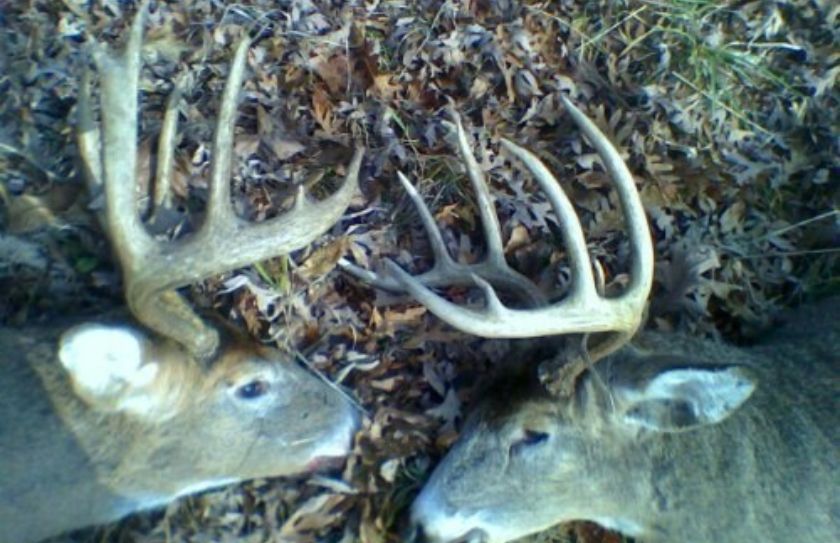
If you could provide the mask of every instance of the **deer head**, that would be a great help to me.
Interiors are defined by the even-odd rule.
[[[636,331],[641,323],[653,276],[653,250],[644,211],[632,177],[618,152],[596,126],[568,100],[563,98],[566,109],[598,152],[615,185],[628,226],[632,260],[631,280],[624,293],[614,298],[606,298],[599,293],[580,223],[571,203],[552,174],[536,156],[508,140],[502,140],[502,147],[526,166],[549,201],[561,225],[573,278],[570,290],[561,301],[551,304],[533,283],[510,267],[505,261],[501,231],[483,172],[473,155],[459,116],[452,111],[452,125],[460,154],[476,194],[487,247],[487,257],[477,264],[467,265],[455,262],[448,253],[430,211],[405,176],[399,174],[399,179],[418,210],[431,242],[435,263],[430,271],[414,278],[393,262],[387,261],[388,276],[381,276],[360,268],[348,261],[341,262],[347,271],[359,278],[378,287],[408,293],[438,317],[459,330],[487,338],[527,338],[561,334],[606,332],[589,349],[588,360],[604,357],[622,346]],[[525,409],[547,394],[541,390],[534,399],[524,398],[521,405],[504,411],[514,420],[524,413],[534,420],[534,427],[510,422],[481,432],[482,423],[477,421],[464,432],[466,436],[453,450],[434,476],[447,481],[437,484],[435,477],[413,507],[413,516],[420,530],[433,541],[451,541],[473,531],[486,535],[485,525],[469,515],[475,511],[504,526],[502,511],[488,506],[496,499],[523,512],[534,511],[528,500],[510,504],[510,492],[484,492],[490,488],[475,476],[485,468],[500,478],[500,485],[528,488],[526,479],[508,477],[509,452],[547,441],[548,434],[538,429],[559,415],[559,403],[543,401],[537,409]],[[479,310],[458,306],[432,291],[430,286],[455,285],[477,285],[484,293],[486,306]],[[504,306],[493,287],[500,287],[513,292],[533,307],[514,309]],[[581,360],[565,369],[568,395],[587,365]],[[471,467],[469,477],[457,465],[463,461]],[[468,499],[457,501],[460,492],[470,495]],[[433,503],[444,508],[440,511],[427,504]],[[502,441],[513,438],[513,445]]]
[[[342,456],[349,451],[358,420],[357,412],[340,390],[269,348],[212,325],[196,315],[175,289],[218,273],[304,247],[333,226],[347,208],[356,189],[363,150],[356,149],[343,185],[324,201],[311,201],[301,190],[292,211],[261,223],[250,223],[233,213],[229,182],[237,98],[245,72],[248,40],[237,47],[223,95],[214,142],[208,206],[204,223],[193,235],[170,242],[157,241],[139,216],[136,176],[138,99],[144,2],[132,25],[124,53],[115,54],[98,44],[91,45],[100,78],[101,132],[93,117],[88,84],[82,86],[79,101],[79,144],[92,194],[104,191],[106,208],[101,218],[122,271],[127,304],[133,318],[96,319],[61,330],[32,328],[19,331],[0,330],[0,351],[4,370],[0,379],[0,419],[13,424],[0,423],[0,541],[33,541],[73,528],[114,520],[132,511],[161,505],[179,496],[235,481],[296,473],[318,465],[322,458]],[[172,205],[171,185],[178,98],[177,89],[169,101],[159,141],[157,176],[151,217],[159,216]]]
[[[629,232],[633,275],[623,294],[609,299],[598,293],[579,222],[570,203],[547,168],[530,153],[503,139],[502,146],[526,165],[549,200],[561,224],[574,278],[570,290],[558,303],[547,303],[539,291],[504,262],[500,231],[480,168],[473,157],[457,115],[454,124],[459,148],[477,195],[489,251],[485,261],[471,266],[456,263],[448,255],[430,212],[408,182],[400,176],[429,233],[437,264],[428,273],[413,277],[391,262],[386,277],[343,263],[350,273],[381,288],[406,292],[455,328],[485,337],[522,338],[574,333],[608,332],[589,344],[582,356],[562,351],[557,356],[566,359],[555,394],[550,394],[534,376],[501,383],[491,390],[467,420],[459,440],[440,463],[411,507],[412,539],[420,543],[505,543],[569,520],[590,520],[643,541],[748,541],[835,540],[840,532],[839,501],[833,484],[840,461],[836,380],[840,331],[840,300],[831,300],[798,316],[799,324],[773,336],[768,344],[747,351],[677,335],[642,333],[633,346],[625,345],[639,327],[652,281],[653,263],[650,234],[634,181],[618,153],[601,131],[566,99],[567,111],[599,154],[617,190]],[[476,285],[483,290],[487,306],[482,311],[456,306],[428,288],[450,284]],[[537,307],[521,310],[504,307],[493,287],[506,288]]]

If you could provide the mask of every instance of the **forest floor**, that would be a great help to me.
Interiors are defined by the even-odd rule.
[[[370,289],[340,270],[340,258],[376,271],[387,256],[414,272],[432,264],[427,235],[395,175],[401,170],[426,198],[452,255],[468,263],[481,257],[484,248],[474,194],[443,122],[451,102],[460,113],[480,165],[487,173],[502,226],[507,261],[547,292],[561,291],[570,277],[554,213],[527,173],[498,148],[502,136],[534,151],[554,172],[577,209],[593,257],[602,266],[608,289],[625,283],[629,272],[627,239],[617,201],[601,165],[563,109],[561,93],[573,100],[620,148],[642,194],[655,242],[657,274],[646,326],[743,342],[763,330],[783,308],[840,291],[840,48],[840,5],[823,0],[766,2],[697,0],[561,1],[240,1],[153,2],[145,37],[138,169],[148,182],[166,101],[176,79],[184,86],[173,186],[186,211],[183,224],[196,223],[205,198],[215,114],[234,47],[243,34],[253,38],[239,111],[232,182],[237,208],[254,221],[283,212],[300,183],[325,196],[343,174],[355,144],[366,146],[360,192],[344,219],[312,247],[205,281],[186,290],[194,305],[216,312],[345,386],[365,412],[364,426],[344,469],[315,477],[257,481],[180,500],[167,508],[78,536],[89,541],[397,542],[410,504],[431,469],[457,437],[465,414],[515,342],[474,338],[446,326],[414,302]],[[114,0],[0,2],[0,323],[19,324],[114,305],[120,298],[120,278],[86,199],[74,133],[79,80],[89,61],[86,39],[119,45],[136,10],[134,3]],[[620,541],[589,526],[583,525],[541,536],[540,541]],[[470,289],[452,288],[446,294],[463,303],[470,299]]]

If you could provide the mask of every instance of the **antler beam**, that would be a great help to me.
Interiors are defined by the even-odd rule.
[[[433,216],[418,192],[402,172],[398,172],[398,179],[418,211],[424,228],[428,234],[435,262],[433,268],[412,280],[427,287],[448,286],[474,286],[476,276],[483,278],[492,284],[516,295],[531,307],[541,306],[547,303],[545,296],[528,278],[511,268],[505,260],[500,226],[486,180],[470,148],[466,135],[459,117],[453,114],[454,123],[447,123],[456,134],[459,154],[466,163],[471,183],[476,194],[480,217],[488,249],[485,258],[479,263],[467,264],[456,262],[449,254]],[[406,291],[405,285],[396,277],[380,275],[360,267],[346,259],[341,259],[338,264],[346,271],[360,280],[378,288],[393,291]]]
[[[430,212],[402,174],[398,176],[418,210],[431,239],[436,261],[435,268],[415,278],[392,261],[386,262],[391,278],[382,278],[348,263],[343,266],[359,278],[387,288],[407,292],[441,319],[458,329],[478,336],[496,338],[526,338],[571,333],[614,332],[615,337],[599,345],[599,357],[614,349],[634,334],[642,319],[653,276],[653,248],[642,204],[632,176],[615,148],[593,122],[563,96],[566,109],[600,156],[617,190],[630,237],[632,264],[630,283],[624,293],[614,298],[605,298],[598,293],[581,225],[571,203],[555,178],[536,156],[508,140],[502,140],[502,146],[525,165],[547,197],[559,220],[572,271],[572,285],[566,297],[554,305],[524,309],[509,309],[498,298],[493,286],[514,287],[516,291],[528,293],[532,300],[543,299],[534,285],[522,286],[524,277],[509,268],[504,260],[498,221],[490,202],[488,189],[479,165],[470,151],[464,131],[457,113],[452,113],[460,153],[479,198],[479,204],[489,253],[484,263],[470,266],[454,263],[444,247]],[[477,310],[456,305],[432,291],[429,287],[465,283],[478,285],[485,294],[487,307]]]
[[[225,271],[296,250],[314,241],[340,219],[358,188],[358,176],[364,150],[357,147],[348,169],[344,183],[333,195],[320,202],[310,200],[300,188],[293,211],[267,221],[253,224],[236,216],[231,204],[229,184],[238,95],[244,78],[249,41],[245,38],[238,44],[223,94],[213,146],[208,208],[204,222],[193,237],[166,244],[157,243],[143,226],[137,208],[136,175],[138,98],[144,3],[133,23],[125,50],[121,55],[116,55],[93,43],[93,57],[100,76],[102,139],[91,114],[89,93],[84,87],[80,95],[80,147],[93,187],[104,186],[106,200],[105,227],[111,238],[123,272],[127,302],[137,319],[160,334],[176,340],[201,359],[212,356],[218,345],[218,332],[199,318],[175,289]],[[159,207],[169,206],[179,90],[176,85],[173,98],[168,101],[158,152],[159,167],[153,204]]]

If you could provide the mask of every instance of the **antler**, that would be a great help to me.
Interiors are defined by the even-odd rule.
[[[615,336],[598,345],[597,357],[604,356],[621,345],[634,334],[641,322],[653,275],[653,249],[644,211],[632,177],[618,152],[596,125],[563,96],[565,107],[600,156],[616,187],[629,232],[632,258],[631,280],[624,293],[614,298],[604,298],[598,292],[580,223],[571,203],[557,181],[542,162],[530,152],[507,140],[502,140],[503,147],[521,161],[532,174],[547,197],[561,223],[563,239],[568,251],[573,278],[569,294],[561,301],[552,305],[527,309],[510,309],[500,301],[492,285],[513,287],[520,292],[536,291],[535,285],[523,286],[524,277],[510,269],[504,260],[498,221],[489,198],[489,192],[481,170],[470,150],[458,114],[453,112],[459,150],[479,199],[483,225],[487,237],[488,255],[483,264],[468,266],[454,263],[446,251],[430,212],[402,174],[398,177],[417,207],[431,240],[437,264],[430,272],[416,277],[410,275],[391,260],[385,262],[392,277],[386,282],[375,274],[344,264],[346,269],[361,279],[379,286],[407,292],[441,319],[458,329],[478,336],[496,338],[524,338],[570,333],[615,332]],[[486,306],[482,311],[456,305],[430,290],[430,286],[464,283],[478,285],[486,296]],[[530,295],[533,300],[540,300],[542,295]]]
[[[238,45],[222,97],[213,147],[208,207],[204,223],[192,237],[164,244],[154,240],[141,221],[137,210],[136,177],[138,95],[143,19],[147,2],[143,2],[131,28],[127,45],[123,55],[114,55],[98,44],[93,44],[93,57],[100,75],[102,140],[91,113],[89,88],[83,84],[79,106],[79,147],[87,169],[89,186],[95,191],[104,189],[106,205],[104,223],[122,269],[128,306],[138,320],[160,334],[176,340],[199,358],[211,357],[219,344],[218,332],[199,318],[175,289],[218,273],[296,250],[312,242],[341,218],[357,188],[363,149],[357,148],[348,169],[343,185],[327,199],[319,202],[308,199],[301,186],[292,212],[258,223],[251,223],[236,216],[231,203],[229,182],[238,94],[243,81],[249,42],[244,38]],[[158,166],[153,214],[169,206],[173,156],[177,120],[178,86],[168,102],[158,146]]]
[[[419,212],[422,223],[429,237],[435,263],[431,270],[412,278],[413,281],[429,287],[442,286],[474,286],[474,277],[481,277],[492,284],[515,293],[532,306],[540,306],[547,303],[545,296],[529,279],[512,269],[505,261],[501,231],[487,184],[482,171],[471,151],[459,117],[453,114],[459,151],[462,158],[467,164],[467,169],[472,186],[476,193],[478,206],[488,250],[484,260],[470,265],[457,262],[450,256],[432,214],[419,194],[402,172],[398,172],[398,179]],[[338,264],[353,276],[378,288],[394,291],[406,291],[404,283],[397,277],[382,276],[358,266],[346,259],[341,259]]]

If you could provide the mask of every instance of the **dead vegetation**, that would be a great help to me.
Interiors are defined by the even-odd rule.
[[[374,269],[386,254],[409,268],[424,269],[431,261],[422,227],[394,177],[403,170],[431,205],[452,255],[473,262],[483,253],[473,198],[440,120],[451,100],[463,115],[480,163],[489,173],[511,263],[549,292],[561,292],[567,275],[552,213],[528,176],[497,148],[500,135],[529,147],[551,166],[577,206],[590,244],[611,285],[621,287],[627,262],[620,217],[597,160],[565,115],[558,94],[569,94],[624,152],[649,212],[657,247],[657,286],[647,325],[743,339],[765,326],[779,309],[838,289],[840,241],[840,119],[838,30],[840,7],[823,1],[731,2],[688,0],[608,2],[424,1],[189,1],[167,4],[156,1],[147,25],[140,168],[154,170],[152,151],[166,99],[177,80],[185,89],[174,185],[184,209],[167,234],[180,236],[200,220],[216,106],[236,39],[245,32],[254,38],[237,130],[234,193],[239,212],[257,220],[283,210],[298,183],[327,193],[358,141],[367,147],[362,192],[351,213],[319,246],[212,280],[191,289],[195,304],[220,313],[349,387],[368,417],[344,471],[293,481],[260,481],[180,501],[163,512],[134,518],[78,538],[93,541],[399,542],[402,514],[434,462],[455,439],[464,412],[493,371],[519,347],[508,342],[480,340],[452,331],[419,308],[358,284],[336,268],[340,257]],[[114,304],[119,280],[87,208],[100,204],[80,197],[82,185],[74,139],[74,111],[88,34],[118,42],[135,6],[117,0],[0,2],[0,219],[0,320],[15,324]],[[540,541],[616,541],[592,529],[578,527],[574,534],[544,536]],[[452,299],[467,300],[469,292],[452,288]]]

